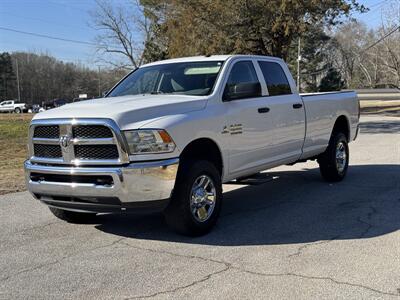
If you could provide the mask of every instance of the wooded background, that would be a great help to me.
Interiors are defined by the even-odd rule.
[[[110,88],[128,71],[148,62],[175,57],[220,54],[252,54],[277,56],[286,60],[295,77],[297,73],[298,45],[300,41],[300,73],[301,91],[306,92],[362,88],[387,87],[400,87],[400,4],[395,0],[383,14],[381,27],[369,30],[367,26],[352,19],[352,12],[367,12],[368,8],[361,5],[356,0],[307,0],[166,0],[130,0],[123,6],[109,0],[98,0],[96,9],[90,12],[92,26],[100,33],[93,39],[97,46],[97,62],[103,66],[101,70],[71,63],[65,63],[45,54],[25,53],[0,53],[0,99],[17,99],[16,65],[18,61],[21,101],[29,103],[36,103],[55,98],[74,99],[81,93],[88,94],[88,98],[97,97]]]

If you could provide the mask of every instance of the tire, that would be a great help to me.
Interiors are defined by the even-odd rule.
[[[344,179],[345,175],[346,177],[349,161],[349,151],[347,139],[343,133],[339,132],[334,132],[331,137],[328,147],[324,153],[318,158],[318,162],[320,167],[320,172],[322,176],[326,181],[331,182],[338,182]]]
[[[18,114],[20,114],[22,112],[20,108],[15,108],[14,112]]]
[[[93,221],[94,221],[96,214],[94,213],[83,213],[64,210],[52,207],[49,207],[50,211],[52,212],[54,216],[60,219],[69,223],[82,224],[89,223]]]
[[[202,160],[197,161],[187,161],[181,165],[171,200],[164,213],[165,218],[167,223],[172,229],[181,234],[191,236],[200,236],[209,232],[216,223],[221,209],[222,197],[222,189],[221,176],[215,166],[208,161]],[[207,196],[205,193],[212,194]]]

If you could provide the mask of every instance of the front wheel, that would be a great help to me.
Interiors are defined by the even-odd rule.
[[[324,179],[329,182],[337,182],[342,180],[346,175],[348,167],[349,161],[349,151],[348,144],[346,136],[342,133],[338,132],[334,132],[331,138],[327,149],[318,159],[321,174]]]
[[[48,207],[53,214],[55,216],[59,219],[60,219],[69,223],[83,224],[88,223],[94,221],[96,214],[94,213],[83,213],[71,211],[64,210],[52,207]]]
[[[221,209],[222,193],[222,189],[221,176],[216,168],[212,163],[203,160],[201,161],[188,161],[183,164],[179,173],[170,204],[166,209],[164,213],[167,224],[173,229],[179,233],[191,236],[200,236],[209,232],[217,221]]]

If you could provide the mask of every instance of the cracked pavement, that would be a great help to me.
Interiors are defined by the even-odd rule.
[[[0,196],[0,299],[51,299],[55,298],[76,299],[188,299],[222,299],[288,298],[305,299],[365,299],[400,299],[400,118],[380,116],[363,116],[361,134],[357,140],[350,145],[351,157],[348,177],[342,183],[330,184],[322,181],[315,161],[268,170],[274,179],[259,186],[225,185],[222,215],[216,227],[209,235],[198,238],[190,238],[177,235],[167,228],[160,214],[140,215],[100,215],[95,224],[77,225],[65,223],[54,218],[46,207],[35,200],[26,192]]]

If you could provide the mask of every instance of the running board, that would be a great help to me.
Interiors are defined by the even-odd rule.
[[[246,177],[239,178],[231,181],[227,182],[227,184],[248,185],[254,186],[264,184],[273,180],[273,177],[270,175],[266,173],[259,173]]]

